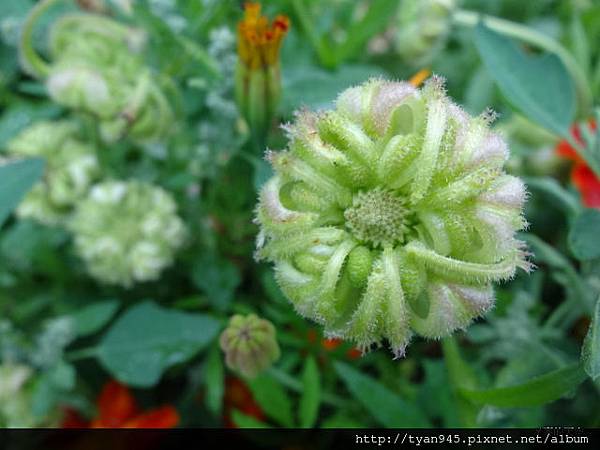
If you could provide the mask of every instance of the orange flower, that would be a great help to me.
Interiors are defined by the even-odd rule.
[[[332,351],[336,349],[343,344],[344,340],[337,338],[331,338],[327,339],[322,339],[322,347],[328,351]],[[361,357],[362,353],[358,348],[352,348],[347,350],[345,354],[348,359],[357,359]]]
[[[97,401],[98,415],[90,422],[86,422],[75,410],[67,409],[62,424],[62,428],[174,428],[179,422],[179,415],[173,406],[167,405],[147,411],[140,412],[135,400],[127,387],[114,380],[105,384]]]
[[[265,417],[262,410],[254,399],[250,390],[239,378],[233,377],[227,377],[225,381],[224,404],[224,420],[226,428],[238,428],[231,416],[234,409],[239,411],[244,414],[255,418],[260,421],[264,421]]]
[[[415,87],[419,87],[431,74],[431,71],[428,69],[421,69],[416,73],[409,79],[409,83]]]
[[[582,197],[584,205],[591,208],[600,208],[600,180],[583,159],[577,152],[566,140],[562,140],[556,147],[557,154],[573,161],[574,163],[571,173],[571,179],[573,183],[578,189]],[[578,125],[574,125],[571,129],[571,133],[576,141],[583,144],[580,129]],[[596,129],[596,123],[593,119],[588,122],[593,131]]]
[[[260,3],[252,3],[250,2],[245,4],[245,14],[243,19],[238,25],[238,54],[241,60],[248,68],[253,69],[270,66],[276,64],[279,58],[279,52],[282,41],[289,29],[289,18],[283,15],[278,15],[270,25],[267,17],[261,15],[261,7]]]
[[[328,352],[334,351],[344,343],[343,339],[335,338],[322,338],[320,341],[321,347]],[[361,357],[362,353],[359,349],[355,348],[351,348],[345,352],[348,359],[357,359]],[[310,329],[307,334],[307,340],[312,344],[316,342],[318,337],[317,333],[314,329]]]

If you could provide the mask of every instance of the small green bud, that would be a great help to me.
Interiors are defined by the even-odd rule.
[[[272,323],[253,314],[246,316],[236,315],[232,316],[227,327],[220,336],[220,346],[225,354],[227,366],[231,369],[239,372],[248,377],[254,377],[270,367],[280,356],[280,350],[276,338],[276,331]]]
[[[386,340],[396,356],[402,356],[414,332],[427,338],[440,338],[466,326],[494,306],[492,283],[512,278],[517,268],[530,269],[524,246],[513,234],[527,225],[521,213],[526,194],[522,181],[502,171],[509,151],[502,137],[489,129],[490,113],[472,118],[446,96],[442,80],[433,76],[420,91],[408,83],[375,79],[344,91],[337,99],[335,110],[316,114],[306,111],[298,113],[296,122],[288,127],[289,149],[266,155],[276,173],[261,189],[256,220],[260,227],[256,256],[274,262],[277,283],[299,313],[323,325],[326,334],[354,341],[363,351]]]
[[[30,217],[48,225],[53,225],[63,222],[72,212],[74,205],[87,194],[89,187],[100,176],[100,168],[97,160],[95,148],[91,145],[80,140],[78,128],[75,123],[67,121],[41,122],[32,125],[24,130],[9,142],[7,148],[9,153],[16,156],[29,157],[43,157],[46,161],[46,172],[42,181],[36,184],[17,208],[17,214],[21,217]]]
[[[456,0],[403,0],[398,11],[398,28],[395,41],[396,50],[404,60],[414,66],[420,67],[429,63],[433,57],[444,46],[451,24],[451,15],[456,6]]]
[[[129,287],[135,282],[149,281],[157,279],[164,268],[172,264],[176,252],[183,244],[186,233],[184,222],[176,215],[176,203],[168,192],[156,186],[136,181],[125,182],[109,181],[94,185],[87,197],[79,203],[70,224],[74,237],[77,253],[84,260],[91,275],[101,282]]]

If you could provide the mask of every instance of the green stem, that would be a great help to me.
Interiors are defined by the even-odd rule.
[[[284,386],[293,391],[299,393],[303,392],[303,384],[283,371],[275,367],[271,367],[268,371],[270,375]],[[322,401],[332,406],[344,408],[347,406],[347,402],[343,399],[334,395],[324,392],[323,392],[321,396]]]
[[[573,310],[576,306],[573,299],[571,298],[564,301],[554,309],[552,313],[549,315],[544,324],[541,331],[542,333],[549,332],[555,328],[560,326],[564,324],[569,315]]]
[[[595,92],[600,89],[600,57],[598,57],[596,63],[595,67],[592,73],[592,88],[594,92]]]
[[[593,94],[586,74],[569,51],[564,48],[561,44],[554,39],[527,26],[503,19],[466,10],[457,10],[453,15],[453,20],[456,24],[469,27],[475,27],[481,20],[490,28],[497,32],[523,41],[555,54],[559,57],[571,75],[575,82],[580,103],[580,111],[583,116],[588,115],[593,102]]]
[[[292,6],[294,10],[302,28],[306,34],[321,62],[326,68],[333,69],[336,65],[335,57],[320,37],[317,31],[313,25],[314,20],[310,16],[305,4],[304,0],[292,0]]]
[[[477,381],[474,372],[462,358],[457,344],[453,336],[451,336],[441,341],[445,361],[451,386],[450,387],[456,400],[460,423],[460,426],[467,427],[475,427],[477,424],[478,407],[462,396],[460,392],[460,388],[477,389]]]
[[[33,47],[33,36],[34,26],[40,18],[48,9],[61,0],[42,0],[31,10],[23,26],[19,46],[19,55],[21,64],[26,72],[37,78],[43,78],[47,77],[50,71],[50,67],[47,62],[43,60]]]

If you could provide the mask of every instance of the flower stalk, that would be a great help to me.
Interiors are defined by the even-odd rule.
[[[275,114],[281,97],[281,73],[279,57],[279,53],[282,42],[289,28],[289,19],[279,14],[270,25],[268,19],[261,15],[261,7],[259,3],[246,3],[245,8],[245,15],[238,25],[238,63],[236,69],[235,95],[239,110],[251,128],[254,138],[263,143],[268,129]]]

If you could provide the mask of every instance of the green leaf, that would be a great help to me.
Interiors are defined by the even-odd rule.
[[[580,17],[576,14],[574,14],[569,27],[569,41],[574,55],[576,59],[581,66],[585,73],[589,73],[590,67],[591,54],[589,45],[590,41],[587,36]]]
[[[205,253],[198,257],[195,262],[192,274],[192,279],[195,285],[207,295],[211,303],[218,309],[222,311],[227,309],[233,298],[235,291],[241,280],[238,268],[228,260],[219,257],[213,254]]]
[[[18,204],[22,198],[42,175],[44,168],[44,160],[37,158],[31,158],[0,163],[0,226],[2,226],[9,215]]]
[[[467,427],[472,427],[476,425],[479,408],[468,401],[461,394],[461,388],[466,388],[473,389],[477,387],[477,378],[472,368],[462,357],[458,346],[453,336],[443,339],[442,344],[445,362],[451,384],[451,389],[455,397],[459,414],[459,420],[461,420],[461,425]]]
[[[587,374],[594,380],[600,376],[600,297],[596,302],[594,313],[590,326],[582,347],[582,359],[584,368]]]
[[[579,200],[575,195],[568,191],[559,184],[556,179],[547,177],[527,177],[524,180],[529,188],[542,194],[548,198],[545,200],[551,202],[564,211],[570,217],[575,216],[581,212],[582,208]]]
[[[349,365],[339,362],[335,362],[334,365],[336,371],[352,395],[378,422],[387,427],[427,427],[431,425],[426,418],[420,408],[416,405],[406,401],[396,394],[372,378],[361,373]]]
[[[577,363],[534,378],[527,382],[513,386],[480,390],[460,389],[461,394],[466,398],[477,404],[483,404],[501,407],[526,407],[542,405],[559,399],[574,389],[585,379],[586,375],[581,364]]]
[[[254,398],[266,415],[272,420],[285,427],[293,427],[294,423],[293,418],[293,410],[291,400],[283,387],[271,376],[267,372],[255,378],[247,381]]]
[[[323,420],[320,426],[322,429],[333,428],[368,428],[368,424],[361,421],[362,418],[358,418],[353,416],[346,412],[338,412],[333,415],[328,417]]]
[[[299,417],[300,427],[305,428],[310,428],[314,426],[318,417],[320,402],[321,391],[319,371],[315,359],[311,356],[305,362],[302,378],[302,382],[303,388],[299,406]]]
[[[269,428],[269,425],[243,413],[236,409],[232,410],[232,419],[235,424],[240,428]]]
[[[208,409],[210,411],[216,416],[221,414],[222,408],[224,389],[224,370],[221,353],[219,347],[215,346],[211,350],[206,361],[204,377],[205,387],[206,391],[205,396],[205,402]]]
[[[429,417],[437,417],[442,418],[442,427],[460,427],[461,423],[457,413],[457,402],[453,395],[452,390],[447,388],[451,386],[446,365],[443,359],[423,359],[424,381],[419,386],[419,393],[416,401],[420,404]]]
[[[42,373],[35,382],[32,389],[31,404],[31,410],[34,415],[38,417],[46,416],[65,396],[65,394],[75,387],[76,373],[73,366],[63,361],[58,361],[55,365]]]
[[[108,300],[106,301],[96,302],[81,309],[72,316],[74,321],[75,331],[78,337],[82,337],[90,335],[100,330],[105,325],[106,325],[116,312],[119,306],[119,302],[116,300]]]
[[[590,296],[591,291],[585,281],[573,266],[567,257],[553,247],[543,241],[535,235],[530,233],[520,235],[531,247],[535,256],[535,261],[548,264],[552,268],[560,272],[564,281],[557,279],[568,291],[572,291],[573,297],[581,304],[585,311],[591,312],[593,308],[592,299]],[[555,277],[560,273],[554,273]]]
[[[155,385],[165,370],[174,365],[186,361],[212,341],[219,329],[219,321],[207,315],[185,313],[166,309],[158,306],[152,302],[145,302],[132,307],[122,314],[105,335],[98,347],[97,356],[105,368],[120,381],[131,386],[148,387]]]
[[[559,58],[553,54],[538,56],[527,55],[511,40],[497,33],[480,23],[475,30],[475,43],[484,64],[506,98],[513,106],[528,118],[551,131],[563,136],[568,134],[576,112],[576,94],[574,84],[567,71]]]
[[[55,366],[48,371],[49,381],[55,386],[60,389],[68,391],[74,388],[75,384],[76,375],[75,370],[73,366],[63,361],[59,361]]]
[[[585,209],[581,214],[576,217],[570,229],[568,237],[569,246],[574,256],[580,260],[590,260],[600,258],[600,238],[600,211],[595,209]]]
[[[64,259],[57,249],[69,241],[70,236],[66,230],[56,227],[50,227],[29,219],[22,218],[3,230],[0,242],[0,253],[4,263],[15,269],[23,271],[41,270],[54,276],[67,278],[68,274],[61,269],[66,266],[60,262],[65,263]],[[53,264],[58,260],[59,264]],[[61,271],[59,275],[56,271]]]

